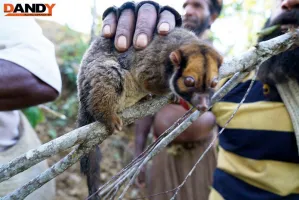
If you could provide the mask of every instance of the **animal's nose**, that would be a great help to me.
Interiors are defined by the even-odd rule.
[[[283,9],[290,10],[298,6],[299,4],[299,0],[283,0],[281,4],[281,8]]]
[[[191,101],[192,105],[198,109],[198,110],[203,111],[207,111],[210,104],[210,98],[208,94],[201,94],[195,93],[192,98]]]

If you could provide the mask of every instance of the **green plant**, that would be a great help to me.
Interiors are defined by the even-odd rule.
[[[44,114],[38,107],[34,106],[32,107],[26,108],[22,110],[22,111],[27,118],[30,123],[31,124],[34,129],[39,123],[44,122],[45,118]]]
[[[75,42],[71,43],[67,43],[60,46],[58,51],[58,55],[61,60],[62,60],[62,64],[60,64],[60,68],[62,75],[66,77],[68,82],[72,84],[70,86],[74,87],[76,84],[77,75],[79,66],[83,55],[87,48],[88,48],[88,44],[85,42],[80,38],[78,38]]]

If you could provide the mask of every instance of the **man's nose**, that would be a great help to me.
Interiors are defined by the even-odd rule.
[[[281,4],[281,8],[283,9],[290,10],[298,6],[299,4],[299,0],[283,0]]]
[[[194,14],[194,9],[191,5],[187,5],[185,8],[185,15],[188,16],[193,16]]]

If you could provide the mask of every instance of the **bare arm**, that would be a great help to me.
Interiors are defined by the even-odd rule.
[[[151,128],[151,126],[154,120],[154,116],[147,116],[143,118],[135,121],[135,155],[136,157],[141,154],[144,150],[146,146],[146,141]]]
[[[146,144],[147,138],[154,120],[154,117],[156,116],[147,116],[143,118],[135,121],[135,157],[138,157],[144,150],[146,146]],[[138,177],[135,182],[137,186],[141,188],[145,187],[146,167],[144,167],[141,171]]]
[[[27,107],[36,105],[47,102],[52,101],[57,98],[59,94],[56,90],[39,79],[28,71],[22,67],[12,62],[0,59],[0,111],[4,111],[20,109]]]

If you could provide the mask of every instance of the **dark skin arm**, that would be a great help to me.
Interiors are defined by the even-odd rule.
[[[154,120],[154,116],[147,116],[143,118],[135,121],[135,157],[138,157],[144,150],[146,146],[146,142],[151,128],[151,126]],[[136,180],[136,185],[139,187],[145,187],[145,168],[143,168],[140,173]]]
[[[152,124],[154,120],[154,116],[147,116],[141,119],[137,120],[136,119],[135,126],[135,147],[135,155],[136,157],[140,155],[144,150],[146,146],[146,141],[150,131],[151,127]]]
[[[56,99],[59,95],[57,91],[53,88],[39,79],[28,71],[22,67],[12,62],[0,59],[0,111],[7,111],[21,109],[32,106],[52,101]]]

